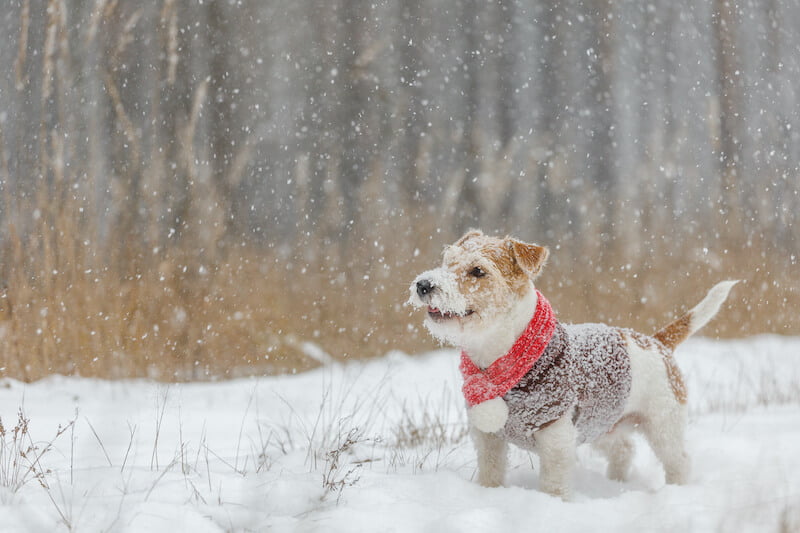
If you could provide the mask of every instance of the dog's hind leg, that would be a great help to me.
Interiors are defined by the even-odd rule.
[[[627,407],[629,416],[635,417],[637,430],[642,432],[664,468],[666,481],[671,484],[682,484],[688,481],[690,462],[685,450],[684,436],[687,418],[686,393],[681,376],[670,355],[666,357],[663,352],[631,338],[628,347],[631,364],[632,386]]]
[[[685,406],[675,402],[672,406],[663,408],[649,414],[641,428],[657,457],[662,463],[665,473],[665,479],[668,484],[685,484],[688,480],[690,469],[690,460],[685,450],[685,441],[684,437],[687,415]]]
[[[471,433],[477,453],[478,465],[478,483],[483,486],[488,487],[497,487],[502,485],[505,476],[508,446],[506,441],[495,434],[483,432],[473,427]]]
[[[612,432],[602,436],[593,443],[594,447],[602,452],[606,457],[608,461],[607,478],[618,481],[628,481],[635,450],[634,444],[629,430],[625,429],[617,429]]]

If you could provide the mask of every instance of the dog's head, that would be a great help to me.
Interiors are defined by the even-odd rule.
[[[442,265],[438,268],[424,272],[418,276],[411,285],[409,303],[415,307],[427,308],[426,327],[437,339],[454,344],[459,344],[465,332],[476,332],[496,324],[515,308],[515,304],[533,291],[533,280],[539,275],[549,253],[546,248],[507,237],[501,238],[487,236],[479,231],[470,231],[444,251]]]

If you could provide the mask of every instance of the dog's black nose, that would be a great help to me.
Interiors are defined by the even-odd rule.
[[[432,292],[434,288],[430,281],[426,280],[421,280],[417,282],[416,287],[417,294],[421,297],[423,297],[428,294]]]

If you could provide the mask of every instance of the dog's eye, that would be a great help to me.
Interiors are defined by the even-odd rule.
[[[486,274],[480,267],[476,266],[468,273],[472,276],[478,278],[484,277]]]

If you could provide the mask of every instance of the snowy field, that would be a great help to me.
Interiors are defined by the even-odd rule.
[[[689,450],[695,466],[688,486],[666,486],[659,463],[640,441],[632,481],[623,484],[604,478],[604,459],[588,447],[580,447],[573,502],[566,503],[537,491],[538,462],[535,456],[513,449],[505,488],[485,489],[474,484],[475,458],[466,430],[459,389],[456,352],[445,350],[415,357],[395,353],[371,362],[329,366],[303,375],[248,379],[219,383],[166,385],[140,381],[110,381],[57,377],[31,384],[0,380],[0,414],[4,428],[0,452],[0,528],[1,532],[104,531],[168,532],[267,531],[417,532],[518,531],[800,531],[800,339],[766,336],[737,341],[690,340],[677,351],[690,388]],[[20,407],[30,423],[15,433]]]

